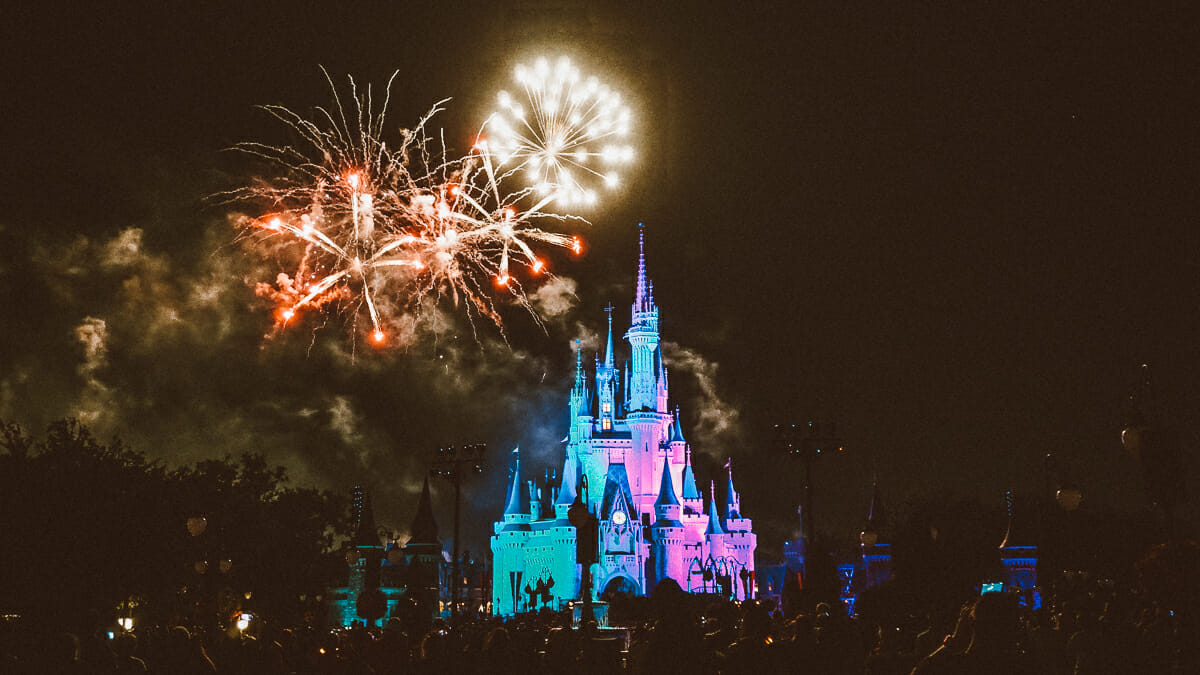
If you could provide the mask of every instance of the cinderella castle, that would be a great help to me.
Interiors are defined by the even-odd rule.
[[[511,481],[502,518],[495,522],[490,544],[493,555],[492,600],[494,614],[508,615],[547,606],[556,609],[580,598],[582,571],[577,561],[576,528],[568,521],[567,512],[578,496],[599,521],[596,549],[598,562],[592,564],[593,593],[649,594],[659,582],[671,578],[685,591],[717,594],[740,600],[753,597],[756,539],[750,519],[743,517],[730,468],[722,508],[718,503],[714,480],[706,498],[697,487],[689,445],[682,432],[678,410],[669,408],[668,375],[660,347],[659,312],[645,266],[644,235],[640,233],[636,289],[629,328],[624,336],[630,355],[619,369],[614,348],[612,311],[609,307],[607,344],[602,360],[597,356],[592,374],[586,373],[578,343],[574,384],[568,400],[569,429],[560,485],[541,488],[522,476],[519,453],[514,451]]]

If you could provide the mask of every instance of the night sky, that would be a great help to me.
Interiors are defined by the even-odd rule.
[[[771,444],[773,423],[836,421],[847,449],[818,463],[818,528],[851,533],[864,519],[873,472],[896,508],[921,495],[953,493],[1000,505],[1006,488],[1033,495],[1044,483],[1042,456],[1056,453],[1094,511],[1146,509],[1136,464],[1119,447],[1125,400],[1144,361],[1153,365],[1158,395],[1194,453],[1200,399],[1196,312],[1200,304],[1198,26],[1195,17],[1129,3],[993,3],[986,8],[825,3],[655,5],[532,1],[512,3],[388,3],[373,7],[334,3],[117,3],[80,9],[33,2],[6,12],[0,236],[0,418],[39,431],[51,420],[72,415],[169,463],[254,451],[288,467],[295,483],[345,491],[360,481],[373,490],[379,524],[406,533],[424,471],[439,445],[488,442],[490,468],[467,486],[465,547],[480,550],[502,503],[509,450],[520,443],[528,465],[560,467],[575,338],[595,352],[610,301],[619,332],[627,326],[636,259],[637,222],[643,221],[673,390],[703,483],[732,455],[745,513],[756,521],[761,551],[776,550],[795,526],[801,471]],[[245,139],[282,143],[288,136],[255,105],[279,103],[303,112],[330,100],[320,68],[379,87],[398,69],[389,118],[393,129],[412,125],[436,100],[454,97],[438,120],[449,145],[463,151],[516,64],[536,54],[566,55],[624,92],[636,114],[637,170],[589,216],[584,257],[554,259],[560,285],[546,291],[545,331],[517,311],[508,312],[504,339],[491,325],[454,322],[401,348],[380,352],[354,344],[336,318],[269,340],[270,312],[253,294],[252,284],[279,271],[234,243],[236,210],[206,197],[255,178],[253,164],[225,149]],[[451,490],[435,484],[439,524],[449,544]]]

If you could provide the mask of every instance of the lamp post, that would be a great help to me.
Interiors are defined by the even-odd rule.
[[[801,425],[775,425],[777,442],[789,455],[798,457],[804,462],[804,504],[802,516],[805,535],[811,539],[815,534],[813,519],[813,509],[814,479],[813,474],[814,460],[822,454],[841,453],[844,449],[843,443],[836,433],[836,425],[831,423],[826,427],[814,422]]]
[[[461,486],[464,475],[481,473],[483,469],[483,457],[486,450],[486,444],[469,444],[457,448],[453,446],[439,449],[438,458],[434,460],[430,475],[450,481],[454,487],[454,532],[451,595],[451,611],[453,616],[458,617],[459,611],[458,592],[461,578],[459,549],[460,541]]]
[[[581,566],[581,585],[580,592],[583,605],[581,616],[581,626],[588,628],[594,621],[591,586],[592,585],[591,566],[598,557],[598,519],[591,512],[589,506],[587,474],[580,474],[579,486],[575,499],[568,510],[568,521],[576,528],[577,550],[577,561]]]
[[[823,454],[838,454],[844,450],[844,445],[836,431],[836,424],[823,425],[813,422],[801,425],[793,424],[775,425],[776,444],[790,455],[802,459],[804,466],[804,503],[801,510],[803,538],[807,538],[803,573],[807,583],[811,566],[809,560],[819,554],[814,544],[816,536],[813,512],[814,480],[814,460]]]

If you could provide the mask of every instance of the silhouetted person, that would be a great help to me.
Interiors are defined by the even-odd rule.
[[[971,613],[972,632],[970,642],[964,651],[956,653],[947,651],[935,653],[921,662],[912,670],[913,675],[1006,675],[1014,673],[1041,675],[1038,662],[1022,651],[1019,643],[1022,625],[1017,597],[1007,593],[984,593],[975,603]]]
[[[640,653],[635,655],[633,672],[648,675],[659,675],[665,673],[687,673],[697,675],[715,672],[715,655],[706,648],[702,632],[694,614],[688,608],[689,597],[674,580],[668,578],[659,583],[651,593],[651,603],[656,619],[645,641],[640,647]]]

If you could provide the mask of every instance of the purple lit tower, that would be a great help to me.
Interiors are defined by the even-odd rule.
[[[668,375],[660,345],[658,309],[646,270],[643,233],[639,231],[639,257],[630,326],[625,335],[631,358],[618,370],[613,337],[613,316],[609,309],[607,343],[602,360],[597,356],[593,375],[589,377],[577,344],[575,382],[569,396],[569,428],[560,489],[548,500],[538,499],[532,484],[522,481],[519,458],[514,458],[513,474],[502,519],[495,523],[491,545],[493,553],[493,612],[506,615],[544,605],[556,607],[579,598],[581,570],[576,561],[575,528],[566,520],[566,510],[580,492],[584,475],[588,486],[587,505],[599,520],[599,562],[593,566],[594,595],[613,590],[646,596],[664,578],[674,579],[682,589],[744,599],[754,596],[754,560],[756,541],[751,520],[744,517],[729,468],[723,519],[712,489],[707,508],[693,472],[690,448],[683,435],[679,412],[668,407]],[[537,590],[539,582],[549,590],[535,598],[526,589]]]

